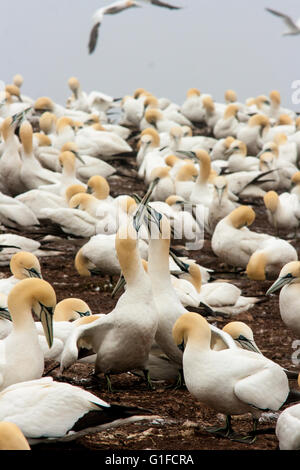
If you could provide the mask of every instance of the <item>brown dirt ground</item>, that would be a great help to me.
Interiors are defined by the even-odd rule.
[[[139,406],[153,410],[154,415],[159,415],[164,419],[164,423],[133,424],[81,438],[74,442],[61,444],[41,445],[34,448],[41,450],[182,450],[275,450],[279,443],[274,435],[258,435],[256,442],[250,446],[224,439],[213,437],[204,430],[205,426],[222,424],[222,416],[195,401],[187,390],[166,389],[166,384],[157,384],[155,391],[149,392],[142,380],[127,373],[112,377],[113,386],[117,391],[113,394],[107,393],[104,378],[100,382],[100,386],[92,385],[88,390],[110,402]],[[243,274],[236,274],[233,269],[220,262],[212,252],[210,242],[207,238],[202,251],[192,253],[198,262],[216,271],[216,277],[229,280],[242,289],[244,296],[261,296],[264,301],[249,311],[241,314],[235,318],[248,323],[253,330],[256,342],[264,355],[285,367],[296,370],[291,364],[292,342],[296,339],[291,331],[286,328],[280,317],[277,294],[267,298],[264,295],[273,281],[257,282],[251,281]],[[58,301],[71,296],[80,297],[88,303],[94,313],[109,313],[117,302],[110,297],[112,288],[108,275],[90,278],[80,278],[74,267],[74,258],[79,248],[85,241],[70,239],[63,233],[61,241],[50,243],[47,247],[62,251],[62,256],[41,258],[41,263],[44,279],[50,282],[56,290]],[[144,184],[134,178],[134,157],[125,162],[117,159],[113,164],[128,175],[122,178],[114,177],[110,178],[112,196],[136,192],[143,196],[145,189]],[[64,378],[75,384],[88,377],[94,370],[90,365],[76,364],[64,373]],[[257,217],[252,229],[274,234],[272,227],[266,222],[266,215],[261,200],[255,208]],[[59,229],[50,224],[44,224],[40,229],[16,232],[40,240],[47,234],[62,234]],[[251,429],[251,417],[247,415],[233,418],[233,427],[238,432],[246,432]],[[217,318],[216,325],[222,328],[228,320]],[[275,420],[260,424],[260,428],[274,426]],[[300,245],[300,240],[292,240],[292,244],[298,249]],[[49,374],[60,380],[57,370]],[[3,275],[9,275],[9,268],[2,268]],[[49,362],[44,370],[49,370],[53,364]],[[293,388],[297,387],[296,382],[290,382]]]

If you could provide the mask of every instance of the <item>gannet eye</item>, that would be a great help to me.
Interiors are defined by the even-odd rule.
[[[184,342],[184,341],[179,345],[177,346],[180,351],[184,352],[185,347]]]

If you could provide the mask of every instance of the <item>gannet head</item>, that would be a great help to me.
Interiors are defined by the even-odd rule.
[[[13,124],[12,117],[8,117],[3,120],[1,127],[1,133],[4,140],[5,141],[13,134],[15,129],[15,125]]]
[[[230,89],[225,92],[225,101],[228,103],[233,103],[237,102],[237,95],[235,91]]]
[[[29,252],[20,251],[11,258],[10,265],[10,269],[15,278],[20,280],[28,278],[38,278],[42,279],[41,269],[39,261],[36,256]]]
[[[255,99],[255,103],[258,108],[261,109],[266,106],[269,107],[271,103],[267,96],[263,95],[261,95],[256,98]]]
[[[179,158],[174,155],[168,155],[165,159],[165,163],[170,167],[174,167],[176,163],[177,163],[181,160]]]
[[[83,277],[90,277],[94,274],[93,268],[95,267],[88,259],[83,253],[83,248],[81,248],[76,255],[74,263],[76,269],[79,275]]]
[[[182,137],[191,137],[193,136],[193,132],[191,127],[186,125],[184,126],[180,126],[182,133]]]
[[[38,145],[40,147],[51,147],[52,145],[52,143],[50,139],[47,135],[40,133],[34,133],[33,137],[37,139]]]
[[[231,225],[237,229],[241,229],[242,227],[249,226],[254,222],[256,216],[254,211],[251,207],[247,206],[240,206],[229,214],[226,218],[231,224]]]
[[[236,116],[239,110],[239,107],[235,104],[229,104],[226,109],[224,115],[224,119],[228,119]]]
[[[276,90],[274,90],[270,92],[269,96],[272,103],[273,104],[277,106],[279,106],[281,103],[281,99],[280,92]]]
[[[229,148],[231,145],[235,140],[235,138],[231,136],[227,136],[229,137],[225,138],[224,143],[225,148],[229,149]]]
[[[187,181],[192,181],[198,176],[198,172],[196,167],[192,162],[189,162],[185,163],[180,167],[176,176],[176,181],[180,182]]]
[[[152,95],[148,95],[144,102],[144,108],[147,109],[158,109],[159,107],[159,103],[158,99],[154,96]]]
[[[141,134],[140,141],[143,142],[149,142],[149,145],[153,147],[159,147],[160,143],[160,137],[158,132],[153,128],[146,128]],[[146,140],[142,140],[145,138],[147,138]]]
[[[249,260],[246,270],[247,275],[249,279],[258,281],[262,281],[266,280],[266,271],[267,257],[265,253],[261,250],[254,253],[253,253]]]
[[[6,85],[5,90],[12,96],[13,96],[17,97],[19,101],[22,101],[20,93],[20,89],[15,85]]]
[[[97,202],[97,199],[93,196],[89,194],[80,192],[76,194],[70,199],[69,203],[69,207],[72,209],[78,209],[86,211],[88,211],[91,206]]]
[[[278,125],[293,125],[294,123],[293,119],[287,114],[281,114],[279,117],[277,124]]]
[[[215,110],[215,105],[213,99],[209,96],[205,96],[202,101],[203,106],[205,109],[207,113],[213,113]]]
[[[274,160],[275,156],[273,153],[269,152],[265,152],[260,155],[260,160],[259,167],[261,171],[266,171],[274,169]]]
[[[20,74],[16,74],[13,78],[13,84],[19,88],[21,88],[23,84],[24,80],[22,75]]]
[[[150,181],[154,181],[157,178],[162,179],[170,177],[169,173],[170,169],[170,167],[157,167],[153,169],[150,175]]]
[[[171,128],[169,133],[171,138],[177,142],[179,142],[183,136],[183,130],[181,126],[175,126]],[[186,127],[188,127],[187,125]]]
[[[257,126],[263,128],[268,127],[270,124],[269,118],[267,116],[260,114],[256,114],[249,119],[248,124],[251,127],[255,127]]]
[[[76,166],[76,158],[73,152],[67,151],[63,151],[59,156],[59,162],[63,169],[67,170],[68,171],[74,171]]]
[[[54,110],[54,104],[52,100],[50,98],[46,97],[42,97],[38,99],[35,101],[34,106],[35,111],[42,112],[47,112],[45,111],[53,112]]]
[[[257,347],[255,343],[252,329],[244,322],[235,321],[227,324],[223,329],[223,331],[229,334],[243,349],[247,349],[255,352],[261,354],[260,350]]]
[[[219,176],[215,178],[213,183],[214,187],[214,191],[218,197],[219,205],[221,204],[223,196],[228,192],[228,183],[225,177],[223,176]]]
[[[271,213],[275,213],[278,207],[279,202],[279,198],[278,194],[274,191],[269,191],[269,192],[265,194],[264,199],[265,206]]]
[[[65,193],[66,201],[69,203],[73,196],[79,193],[85,193],[86,191],[86,190],[85,186],[78,184],[73,184],[75,185],[71,185],[66,189]]]
[[[50,112],[46,112],[42,114],[39,120],[40,130],[44,132],[45,134],[49,134],[53,132],[55,130],[55,126],[57,121],[57,117],[52,113]]]
[[[65,130],[65,129],[70,127],[73,128],[74,126],[74,122],[71,118],[67,117],[64,116],[64,117],[59,118],[56,123],[56,131],[58,135],[62,134]]]
[[[32,310],[37,317],[41,321],[47,342],[50,349],[53,343],[53,315],[56,304],[56,295],[54,290],[49,283],[41,279],[32,278],[22,280],[10,291],[7,302],[9,311],[11,315],[16,328],[21,328],[26,320],[24,317],[24,309]]]
[[[242,141],[238,140],[234,140],[231,144],[229,148],[225,151],[225,155],[229,157],[229,156],[234,155],[240,155],[246,157],[247,155],[247,148],[246,144]]]
[[[293,175],[291,180],[294,185],[299,185],[300,183],[300,171],[297,172]]]
[[[196,97],[200,97],[201,95],[201,93],[199,89],[195,88],[190,88],[187,92],[187,99],[193,98]]]
[[[288,139],[286,134],[282,133],[277,133],[274,138],[274,142],[279,146],[284,145],[287,143]]]
[[[90,316],[91,312],[90,308],[87,303],[80,299],[76,298],[67,298],[57,304],[54,313],[54,321],[63,322],[72,322],[77,320],[83,317]]]
[[[210,349],[211,335],[211,331],[209,325],[205,319],[200,315],[193,312],[182,314],[182,316],[176,321],[172,331],[173,339],[176,344],[183,352],[189,341],[194,347],[194,345],[202,349]]]
[[[269,142],[264,145],[262,152],[260,152],[259,156],[260,156],[265,153],[271,153],[277,158],[279,155],[279,148],[277,143],[275,142]]]
[[[163,114],[157,109],[148,109],[145,113],[145,118],[147,122],[155,127],[157,126],[158,121],[163,119]]]
[[[20,128],[20,132],[19,133],[24,152],[27,155],[31,155],[33,150],[33,130],[31,124],[27,121],[23,121]]]
[[[108,198],[110,194],[110,188],[109,184],[105,178],[99,175],[95,175],[89,179],[87,193],[91,194],[97,198],[98,199],[103,200]]]
[[[184,199],[180,196],[174,195],[172,195],[168,197],[165,202],[167,204],[170,206],[172,206],[178,204],[184,203]]]
[[[137,99],[141,97],[142,95],[146,95],[149,93],[143,88],[140,88],[136,89],[133,95],[134,98]]]
[[[0,424],[0,450],[7,451],[30,451],[31,449],[26,438],[20,429],[16,424],[10,422],[6,422],[2,421]]]
[[[79,80],[75,77],[71,77],[68,81],[68,83],[69,87],[74,94],[77,99],[78,96],[78,92],[80,88],[80,84]]]
[[[276,280],[267,292],[267,295],[271,294],[280,289],[284,286],[295,282],[298,282],[300,277],[300,262],[298,261],[294,261],[285,265],[282,269],[277,280]]]

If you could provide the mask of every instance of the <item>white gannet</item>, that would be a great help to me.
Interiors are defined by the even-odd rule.
[[[257,157],[253,157],[247,156],[247,147],[245,143],[238,140],[234,140],[231,144],[229,148],[225,152],[225,154],[228,158],[228,164],[226,170],[229,173],[241,171],[255,171],[259,170],[259,160]]]
[[[299,200],[296,194],[284,193],[279,195],[274,191],[269,191],[264,197],[264,203],[267,210],[268,220],[273,226],[276,230],[278,235],[280,229],[287,230],[292,230],[296,235],[300,222],[300,207]]]
[[[300,450],[300,404],[296,404],[287,408],[282,412],[277,420],[276,427],[276,435],[279,442],[279,450]],[[300,380],[298,376],[298,384],[300,387]]]
[[[93,20],[93,26],[90,34],[89,43],[88,48],[89,46],[89,54],[93,53],[96,48],[97,42],[98,40],[99,28],[101,25],[105,14],[115,14],[132,7],[137,7],[141,6],[136,2],[131,0],[120,0],[122,1],[117,1],[105,7],[99,9],[94,13]]]
[[[219,351],[211,350],[211,331],[210,326],[204,318],[195,313],[186,313],[178,319],[173,329],[174,343],[184,349],[183,356],[183,372],[186,385],[189,391],[198,401],[227,416],[226,427],[222,429],[211,428],[206,430],[220,434],[226,437],[251,443],[255,440],[255,433],[259,417],[263,410],[268,410],[278,411],[287,400],[289,395],[289,386],[288,379],[284,371],[279,365],[259,354],[239,348],[231,348]],[[251,412],[253,419],[253,431],[247,436],[238,436],[234,434],[231,425],[231,415],[239,415]]]
[[[29,441],[31,446],[42,440],[50,442],[58,438],[75,439],[83,435],[99,431],[103,429],[132,422],[143,419],[149,419],[150,411],[137,407],[109,404],[93,394],[81,388],[65,383],[56,382],[50,377],[45,377],[38,380],[34,380],[12,385],[0,393],[0,420],[7,420],[17,425]]]
[[[128,225],[123,225],[116,236],[116,250],[121,269],[127,284],[127,288],[114,309],[108,314],[87,325],[81,325],[69,336],[62,355],[61,364],[62,370],[74,363],[78,358],[80,341],[86,342],[91,345],[97,356],[95,364],[95,374],[105,373],[108,385],[110,387],[109,374],[116,374],[136,369],[144,370],[148,385],[152,385],[146,369],[149,352],[155,336],[158,321],[156,308],[153,299],[150,280],[143,267],[139,253],[137,233],[130,221]]]
[[[20,128],[20,137],[22,144],[22,164],[20,172],[20,176],[21,180],[27,189],[35,189],[42,185],[49,184],[57,183],[60,179],[62,175],[55,173],[43,168],[35,157],[33,153],[33,132],[31,124],[27,121],[24,121]]]
[[[300,34],[300,19],[295,22],[291,17],[286,14],[279,12],[276,10],[270,8],[266,8],[266,10],[274,15],[279,17],[283,19],[284,22],[288,28],[287,31],[286,31],[281,34],[285,36],[288,35],[296,35]]]
[[[238,204],[234,202],[229,198],[228,187],[228,183],[225,176],[217,176],[213,181],[213,188],[214,188],[212,200],[209,206],[208,220],[206,228],[212,235],[216,226],[220,221],[238,207]]]
[[[231,136],[235,137],[237,129],[240,124],[237,118],[237,114],[240,108],[235,104],[229,104],[226,109],[223,117],[217,121],[214,127],[213,132],[214,136],[218,139],[225,138]]]
[[[273,237],[269,235],[250,231],[248,228],[254,221],[256,216],[252,208],[248,206],[240,206],[218,223],[212,237],[212,251],[225,262],[232,266],[241,267],[246,268],[252,255],[256,257],[251,259],[254,261],[258,257],[260,261],[264,259],[263,268],[269,276],[277,276],[279,266],[283,266],[286,262],[298,260],[297,251],[287,241]],[[259,251],[263,251],[263,256],[258,256]],[[231,250],[234,243],[235,249]]]
[[[19,199],[8,196],[4,194],[0,193],[0,223],[8,227],[16,228],[17,227],[21,227],[38,226],[39,222],[34,212],[25,204]]]
[[[44,356],[38,340],[38,335],[32,315],[32,309],[42,323],[49,347],[51,347],[53,340],[53,311],[56,304],[56,295],[51,285],[45,281],[38,279],[26,279],[19,282],[10,292],[8,298],[8,309],[12,318],[13,326],[12,332],[3,340],[0,343],[0,354],[1,358],[0,371],[0,388],[1,390],[12,384],[40,378],[44,370]]]
[[[283,321],[288,328],[292,330],[298,338],[300,334],[300,324],[298,311],[299,307],[300,264],[297,260],[286,264],[281,270],[277,280],[274,283],[267,292],[267,295],[273,293],[279,289],[281,289],[279,299],[280,314]]]

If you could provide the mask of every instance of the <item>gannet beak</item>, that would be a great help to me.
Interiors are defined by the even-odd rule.
[[[225,189],[226,188],[216,188],[218,197],[219,205],[221,205],[222,200]]]
[[[91,316],[91,312],[89,310],[85,312],[76,311],[76,313],[78,313],[81,318],[84,317]]]
[[[83,164],[85,165],[85,163],[83,159],[81,157],[77,152],[72,151],[73,154],[74,152],[75,157]]]
[[[283,277],[278,278],[275,282],[269,289],[266,294],[267,295],[269,295],[280,289],[285,285],[288,284],[293,281],[294,278],[290,272],[289,274]]]
[[[126,282],[124,277],[122,273],[111,295],[112,297],[113,299],[117,293],[125,286]]]
[[[248,339],[242,335],[241,335],[234,341],[236,341],[240,344],[243,349],[246,349],[255,352],[259,354],[262,354],[255,343],[255,342]]]
[[[52,307],[47,307],[40,303],[41,308],[40,317],[44,332],[49,348],[51,348],[53,343],[53,321],[54,311]]]
[[[190,266],[186,263],[185,263],[176,256],[174,252],[170,248],[170,256],[172,257],[174,261],[181,270],[182,272],[189,273],[189,270]]]
[[[199,162],[195,152],[191,151],[182,151],[178,150],[174,153],[177,154],[179,154],[181,156],[185,156],[187,158],[192,159],[197,162]]]
[[[3,307],[0,307],[0,318],[2,318],[7,320],[12,321],[12,319],[8,309]]]
[[[144,218],[146,211],[148,210],[147,205],[150,199],[155,188],[160,180],[157,177],[151,184],[147,192],[143,198],[140,202],[139,206],[133,218],[133,225],[137,233],[138,233],[143,222],[142,222]]]
[[[8,249],[12,248],[21,250],[21,248],[16,246],[10,245],[4,245],[0,244],[0,251],[3,251],[4,249]]]
[[[28,273],[30,278],[37,278],[42,279],[42,277],[41,273],[40,273],[34,268],[29,269],[25,268],[25,269]]]

